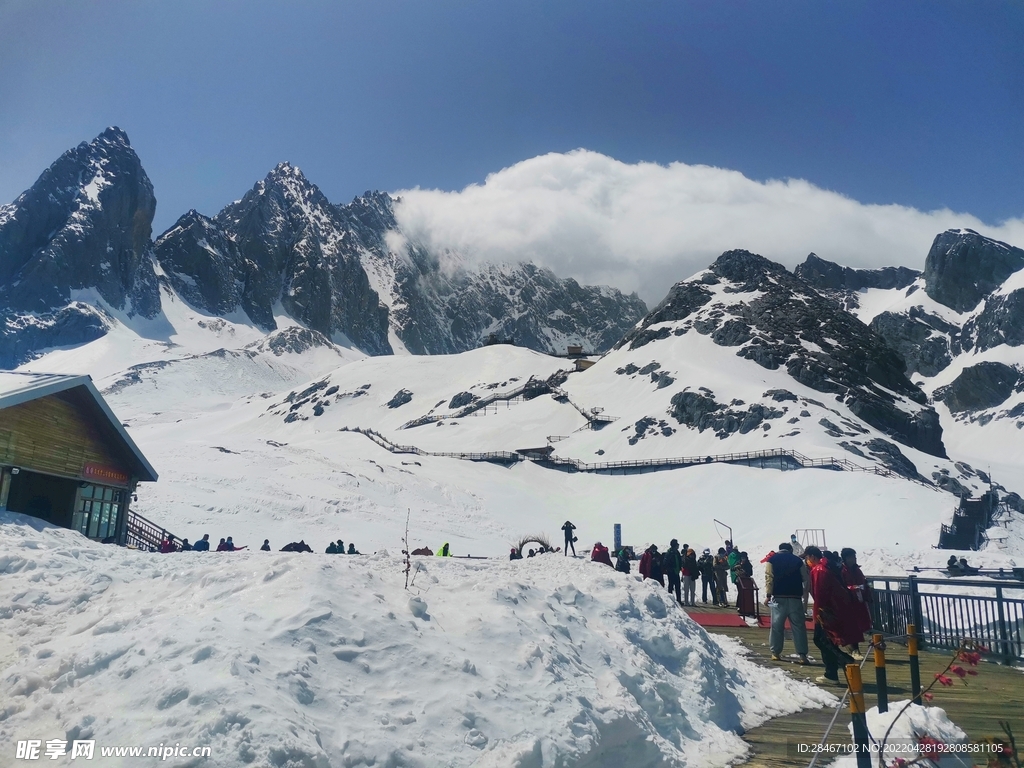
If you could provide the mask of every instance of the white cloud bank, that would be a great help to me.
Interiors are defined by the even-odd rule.
[[[517,163],[457,192],[417,189],[402,191],[396,217],[406,234],[436,250],[455,250],[471,262],[533,261],[585,283],[613,285],[627,291],[635,290],[653,307],[673,283],[706,267],[723,251],[741,247],[793,267],[813,251],[823,258],[859,268],[904,265],[920,270],[935,234],[952,227],[967,227],[1015,245],[1024,245],[1024,218],[1015,218],[991,227],[970,214],[941,210],[925,212],[901,205],[866,205],[799,179],[754,181],[735,171],[676,162],[664,167],[653,163],[628,164],[592,151],[578,150],[567,153],[552,153]]]

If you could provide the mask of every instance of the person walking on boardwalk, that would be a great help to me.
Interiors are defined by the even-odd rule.
[[[710,549],[706,548],[697,562],[697,568],[701,579],[702,593],[702,603],[707,604],[709,590],[713,602],[717,602],[715,592],[714,559],[711,553]]]
[[[808,641],[805,616],[810,586],[810,575],[805,563],[791,552],[791,543],[785,542],[779,545],[779,550],[766,560],[765,567],[765,586],[766,602],[771,612],[771,626],[769,638],[772,660],[780,661],[785,637],[785,625],[788,618],[794,645],[800,664],[807,664]]]
[[[714,561],[715,591],[715,605],[723,607],[728,607],[728,602],[729,565],[727,554],[724,547],[720,547]]]
[[[667,578],[667,588],[670,593],[675,592],[677,603],[683,604],[681,593],[681,578],[682,556],[679,550],[679,543],[677,539],[672,539],[668,551],[662,556],[662,569]]]
[[[696,555],[692,548],[687,548],[683,557],[682,573],[683,595],[683,601],[684,605],[695,606],[696,582],[698,575],[698,563]]]
[[[815,679],[820,683],[839,683],[838,669],[854,662],[853,657],[839,648],[848,642],[845,629],[850,607],[848,592],[838,577],[829,566],[820,548],[812,544],[804,549],[805,560],[810,569],[811,593],[813,597],[814,643],[820,649],[825,674]]]
[[[576,555],[574,543],[577,539],[573,532],[577,527],[568,520],[566,520],[561,529],[563,530],[565,543],[564,550],[564,555],[567,555],[571,546],[574,558]]]
[[[871,592],[866,579],[857,561],[857,552],[849,547],[842,549],[840,553],[843,562],[842,573],[842,578],[845,585],[850,592],[852,598],[854,616],[858,620],[858,628],[865,633],[870,632],[873,624],[870,607],[871,599]],[[858,644],[853,646],[855,653],[851,655],[856,659],[860,654]]]

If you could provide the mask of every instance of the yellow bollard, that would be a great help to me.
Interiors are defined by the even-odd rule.
[[[919,704],[921,703],[921,688],[920,673],[918,653],[918,641],[915,624],[907,624],[908,646],[908,651],[911,682],[912,701]]]
[[[887,693],[887,674],[885,664],[885,648],[882,634],[875,634],[871,637],[874,649],[874,657],[877,691],[878,709],[880,713],[884,713],[888,711]]]
[[[866,713],[862,679],[859,664],[846,665],[845,671],[850,693],[850,710],[858,768],[871,768],[871,759],[868,728],[866,722]]]

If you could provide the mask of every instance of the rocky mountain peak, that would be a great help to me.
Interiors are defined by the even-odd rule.
[[[119,145],[130,148],[131,146],[130,141],[126,132],[117,126],[109,126],[97,136],[93,143],[94,144],[104,143],[109,144]]]
[[[906,377],[904,361],[863,323],[832,300],[817,293],[811,285],[786,270],[784,266],[747,251],[737,250],[723,253],[707,271],[675,285],[667,298],[619,343],[631,349],[692,332],[707,336],[718,346],[738,348],[735,354],[770,370],[784,368],[792,378],[811,389],[828,394],[845,403],[858,418],[910,446],[941,457],[945,455],[938,415],[925,405],[926,395]]]
[[[711,272],[720,277],[744,286],[744,290],[755,290],[763,284],[769,276],[790,275],[783,265],[773,262],[764,257],[745,250],[730,250],[722,254],[710,267]]]
[[[966,312],[975,308],[985,296],[1000,286],[1010,275],[1024,267],[1024,250],[984,236],[970,229],[951,229],[937,235],[926,258],[924,276],[926,293],[934,300],[959,312]]]
[[[65,305],[71,299],[71,291],[92,288],[112,307],[151,316],[159,306],[154,273],[147,255],[156,203],[151,183],[123,130],[110,127],[88,144],[84,142],[62,154],[5,212],[0,228],[0,305],[23,311],[46,312]]]
[[[840,292],[852,292],[870,288],[889,289],[901,289],[910,285],[920,276],[921,272],[905,267],[886,267],[879,269],[857,269],[848,267],[823,259],[812,252],[807,257],[804,262],[795,268],[794,274],[807,282],[819,291]]]

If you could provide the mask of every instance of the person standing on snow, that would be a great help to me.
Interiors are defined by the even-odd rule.
[[[667,578],[667,588],[670,593],[675,592],[676,599],[678,604],[683,605],[681,594],[681,578],[682,556],[679,550],[679,544],[677,539],[671,539],[668,551],[662,556],[662,569]]]
[[[711,554],[710,549],[706,548],[697,562],[697,569],[701,578],[702,594],[702,603],[707,605],[708,599],[708,593],[710,588],[712,601],[716,602],[715,590],[714,559]]]
[[[808,641],[805,616],[810,586],[810,575],[805,563],[790,551],[791,543],[781,543],[778,551],[767,559],[765,565],[765,602],[771,609],[771,626],[769,638],[772,660],[780,660],[785,638],[785,625],[788,618],[793,638],[794,646],[801,664],[807,664]]]
[[[657,581],[664,587],[664,582],[661,567],[661,560],[662,556],[656,545],[652,544],[645,551],[640,560],[638,569],[644,580],[649,578]]]
[[[564,555],[567,556],[571,546],[574,558],[576,555],[574,543],[577,539],[573,533],[576,528],[577,527],[568,520],[566,520],[561,529],[563,530],[565,543],[564,548]]]
[[[798,557],[802,557],[804,552],[804,548],[799,542],[795,533],[791,534],[790,541],[791,546],[793,554]]]

